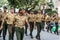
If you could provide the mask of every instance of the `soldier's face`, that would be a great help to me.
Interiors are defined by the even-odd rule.
[[[30,14],[35,14],[32,12],[30,12]]]
[[[6,12],[6,9],[4,9],[4,12]]]
[[[39,15],[41,12],[39,9],[38,11]]]
[[[21,12],[22,12],[23,15],[25,12],[24,8]]]
[[[14,13],[14,9],[11,9],[10,12],[13,13]]]

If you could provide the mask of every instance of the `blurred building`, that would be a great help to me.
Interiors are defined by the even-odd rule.
[[[54,8],[57,8],[58,15],[60,18],[60,0],[53,0],[54,6]]]

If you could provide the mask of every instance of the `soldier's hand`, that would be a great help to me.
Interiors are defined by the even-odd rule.
[[[1,30],[2,30],[1,26],[0,29]]]
[[[12,29],[10,29],[9,32],[12,33]]]
[[[36,26],[34,26],[34,29],[36,29]]]
[[[29,31],[30,30],[30,26],[28,26]]]
[[[0,29],[1,31],[1,26]]]
[[[2,30],[2,26],[1,25],[0,30]]]

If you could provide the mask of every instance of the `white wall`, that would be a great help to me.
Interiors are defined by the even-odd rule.
[[[58,15],[60,18],[60,5],[58,8]]]
[[[60,1],[58,0],[53,0],[54,8],[58,8],[59,5],[60,7]]]

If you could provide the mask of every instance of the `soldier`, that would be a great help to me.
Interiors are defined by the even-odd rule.
[[[3,8],[4,10],[2,14],[2,20],[1,29],[3,29],[3,40],[5,40],[5,38],[7,30],[7,23],[5,19],[6,14],[7,16],[7,10],[6,12],[7,8],[5,7]]]
[[[51,30],[54,26],[55,28],[55,25],[54,16],[52,16],[50,21],[49,28],[49,29],[52,34],[52,30]]]
[[[44,31],[45,19],[44,14],[42,14],[42,30]]]
[[[24,34],[24,30],[25,22],[26,22],[29,28],[29,24],[26,16],[24,16],[24,12],[25,14],[24,9],[20,9],[22,10],[19,10],[19,14],[15,17],[15,28],[17,39],[18,40],[23,40]]]
[[[29,16],[29,20],[30,28],[30,34],[31,38],[33,38],[32,34],[34,26],[34,22],[35,18],[34,12],[31,11]]]
[[[14,19],[16,15],[14,12],[14,8],[12,7],[11,6],[10,12],[7,16],[7,21],[9,34],[9,40],[13,40],[14,36]]]
[[[10,14],[9,12],[4,18],[7,22],[8,29],[9,35],[9,40],[13,40],[13,30],[11,29],[15,29],[12,27],[14,27],[13,23],[14,24],[15,13],[14,15],[14,9],[12,7],[10,10]],[[4,22],[3,21],[3,23],[4,23]],[[3,25],[3,24],[2,23],[2,25]]]
[[[27,37],[27,30],[28,26],[26,22],[25,25],[25,33]],[[25,16],[28,18],[29,15],[27,11],[25,11]]]
[[[50,20],[50,17],[46,12],[45,17],[45,22],[47,25],[47,33],[49,29]]]
[[[2,18],[2,14],[1,16],[2,11],[0,11],[0,26],[1,28]],[[1,36],[2,28],[1,30],[0,28],[0,38]]]
[[[36,21],[37,29],[37,33],[36,38],[39,40],[40,40],[40,34],[42,27],[42,15],[40,10],[38,10],[38,12],[36,16]]]
[[[56,34],[56,32],[58,36],[59,35],[58,30],[58,22],[59,18],[57,13],[55,16],[55,19],[56,29],[54,33]]]

